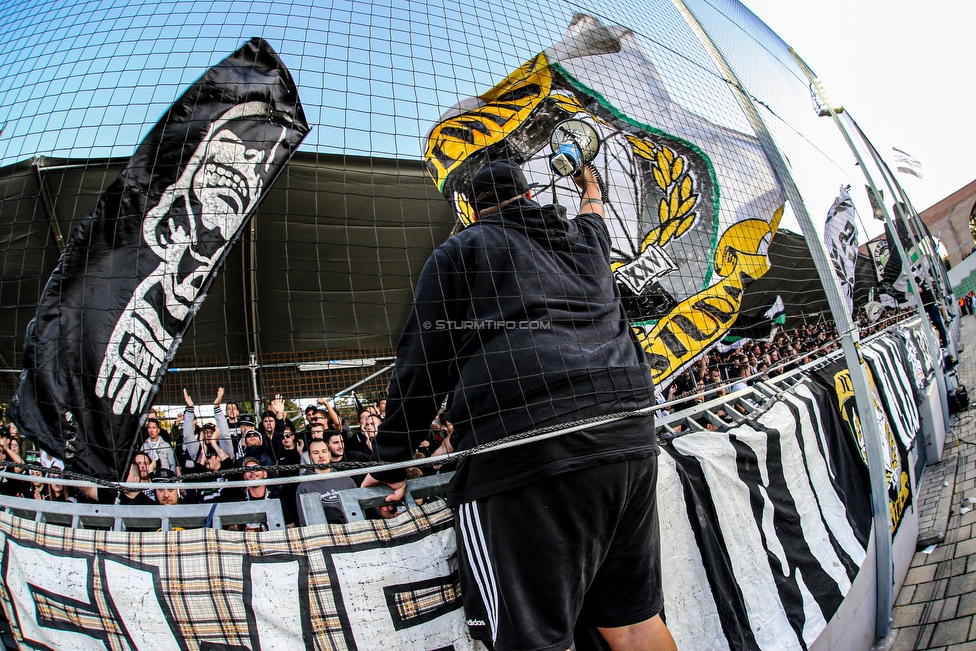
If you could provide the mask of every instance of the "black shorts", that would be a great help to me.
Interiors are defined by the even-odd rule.
[[[458,562],[466,619],[473,638],[493,642],[496,651],[565,650],[571,646],[576,622],[599,627],[617,627],[640,623],[663,610],[658,521],[656,502],[657,455],[652,455],[564,473],[515,489],[457,506],[455,512],[458,537]]]

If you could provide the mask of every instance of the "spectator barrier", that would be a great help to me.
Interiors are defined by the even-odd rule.
[[[443,501],[434,499],[387,520],[363,519],[366,510],[384,500],[381,489],[358,489],[342,495],[349,525],[319,525],[254,533],[210,529],[128,532],[130,508],[42,504],[34,520],[16,515],[22,501],[0,501],[8,512],[0,514],[3,583],[0,598],[18,644],[61,649],[144,648],[150,638],[157,648],[475,649],[468,635],[458,594],[453,517]],[[681,648],[784,650],[827,647],[817,642],[833,617],[858,605],[874,574],[860,571],[872,563],[871,522],[866,465],[840,363],[831,358],[710,403],[698,412],[662,416],[658,489],[667,622]],[[933,376],[934,364],[918,344],[918,320],[889,330],[865,342],[864,349],[874,374],[878,417],[885,425],[896,565],[905,563],[904,550],[915,547],[913,458],[924,438],[917,410]],[[265,512],[249,503],[217,505],[213,527],[256,517],[281,522],[275,500]],[[146,507],[142,526],[169,508],[168,526],[198,523],[209,507]],[[409,482],[411,498],[429,497],[443,491],[447,475]],[[54,516],[72,513],[74,527],[105,526],[107,531],[51,525]],[[320,503],[305,503],[307,520],[323,522]],[[845,613],[846,640],[859,628]],[[723,424],[717,431],[704,426],[714,419]],[[858,604],[844,603],[854,589]],[[872,612],[864,638],[871,640]]]
[[[66,526],[77,529],[107,529],[115,531],[165,531],[196,528],[208,526],[218,529],[228,526],[264,523],[270,531],[283,529],[285,525],[280,502],[276,499],[268,500],[170,506],[160,505],[148,506],[81,504],[9,497],[0,495],[0,508],[12,515],[39,523]]]

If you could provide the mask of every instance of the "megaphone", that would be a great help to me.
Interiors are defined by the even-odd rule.
[[[552,152],[549,158],[550,167],[555,174],[564,177],[578,174],[582,168],[593,160],[599,151],[600,145],[600,139],[594,127],[587,122],[577,119],[568,119],[560,122],[554,127],[550,141]]]

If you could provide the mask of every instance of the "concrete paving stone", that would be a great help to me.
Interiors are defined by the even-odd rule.
[[[918,554],[916,555],[922,557],[924,563],[938,563],[954,557],[955,553],[955,546],[951,543],[943,543],[938,546],[929,554]]]
[[[945,595],[950,596],[960,595],[964,593],[976,592],[976,575],[970,574],[962,574],[953,576],[948,579],[948,584]]]
[[[969,540],[972,536],[972,529],[973,525],[966,525],[955,528],[955,540],[959,541],[964,540]]]
[[[952,598],[935,600],[929,603],[927,612],[923,616],[922,624],[929,623],[935,623],[955,619],[956,617],[955,613],[958,605],[958,597],[950,597]]]
[[[895,601],[895,606],[906,605],[912,603],[913,597],[917,586],[911,585],[905,585],[900,591]]]
[[[967,555],[967,572],[972,572],[976,571],[976,555]]]
[[[890,651],[914,651],[919,648],[916,644],[920,629],[917,625],[899,629],[895,640]]]
[[[942,611],[940,615],[940,620],[953,619],[964,615],[957,615],[958,604],[960,600],[960,596],[953,596],[946,599],[943,604]]]
[[[911,568],[906,575],[905,584],[909,585],[914,584],[926,583],[935,579],[935,573],[938,567],[936,564],[929,564]]]
[[[967,564],[968,556],[962,557],[953,558],[949,563],[949,568],[948,572],[949,576],[959,576],[967,573]]]
[[[969,633],[974,619],[970,616],[937,623],[930,642],[928,646],[944,646],[952,644],[957,644],[969,641]]]
[[[937,582],[934,581],[916,585],[914,593],[911,599],[911,603],[924,603],[933,600],[935,597]]]
[[[918,634],[916,649],[921,649],[929,647],[935,628],[935,624],[927,624],[922,626]]]
[[[976,553],[976,540],[970,539],[967,535],[966,538],[958,538],[958,542],[956,544],[956,549],[955,553],[956,557],[967,556]]]
[[[922,620],[927,604],[914,604],[910,605],[894,607],[892,617],[892,628],[902,628],[910,626],[917,626],[921,624]]]
[[[976,651],[976,641],[971,641],[960,644],[952,645],[946,647],[946,651]]]
[[[959,604],[957,608],[957,616],[961,617],[976,614],[976,593],[967,593],[959,596]]]

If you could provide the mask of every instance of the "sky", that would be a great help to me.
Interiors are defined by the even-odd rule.
[[[966,0],[930,0],[926,2],[899,0],[821,0],[804,3],[780,0],[741,0],[804,59],[821,81],[832,104],[844,106],[891,165],[891,146],[907,151],[922,164],[924,177],[921,181],[904,174],[897,175],[917,210],[923,210],[976,179],[976,129],[972,113],[976,104],[976,84],[972,83],[973,65],[972,31],[976,18],[976,3]]]

